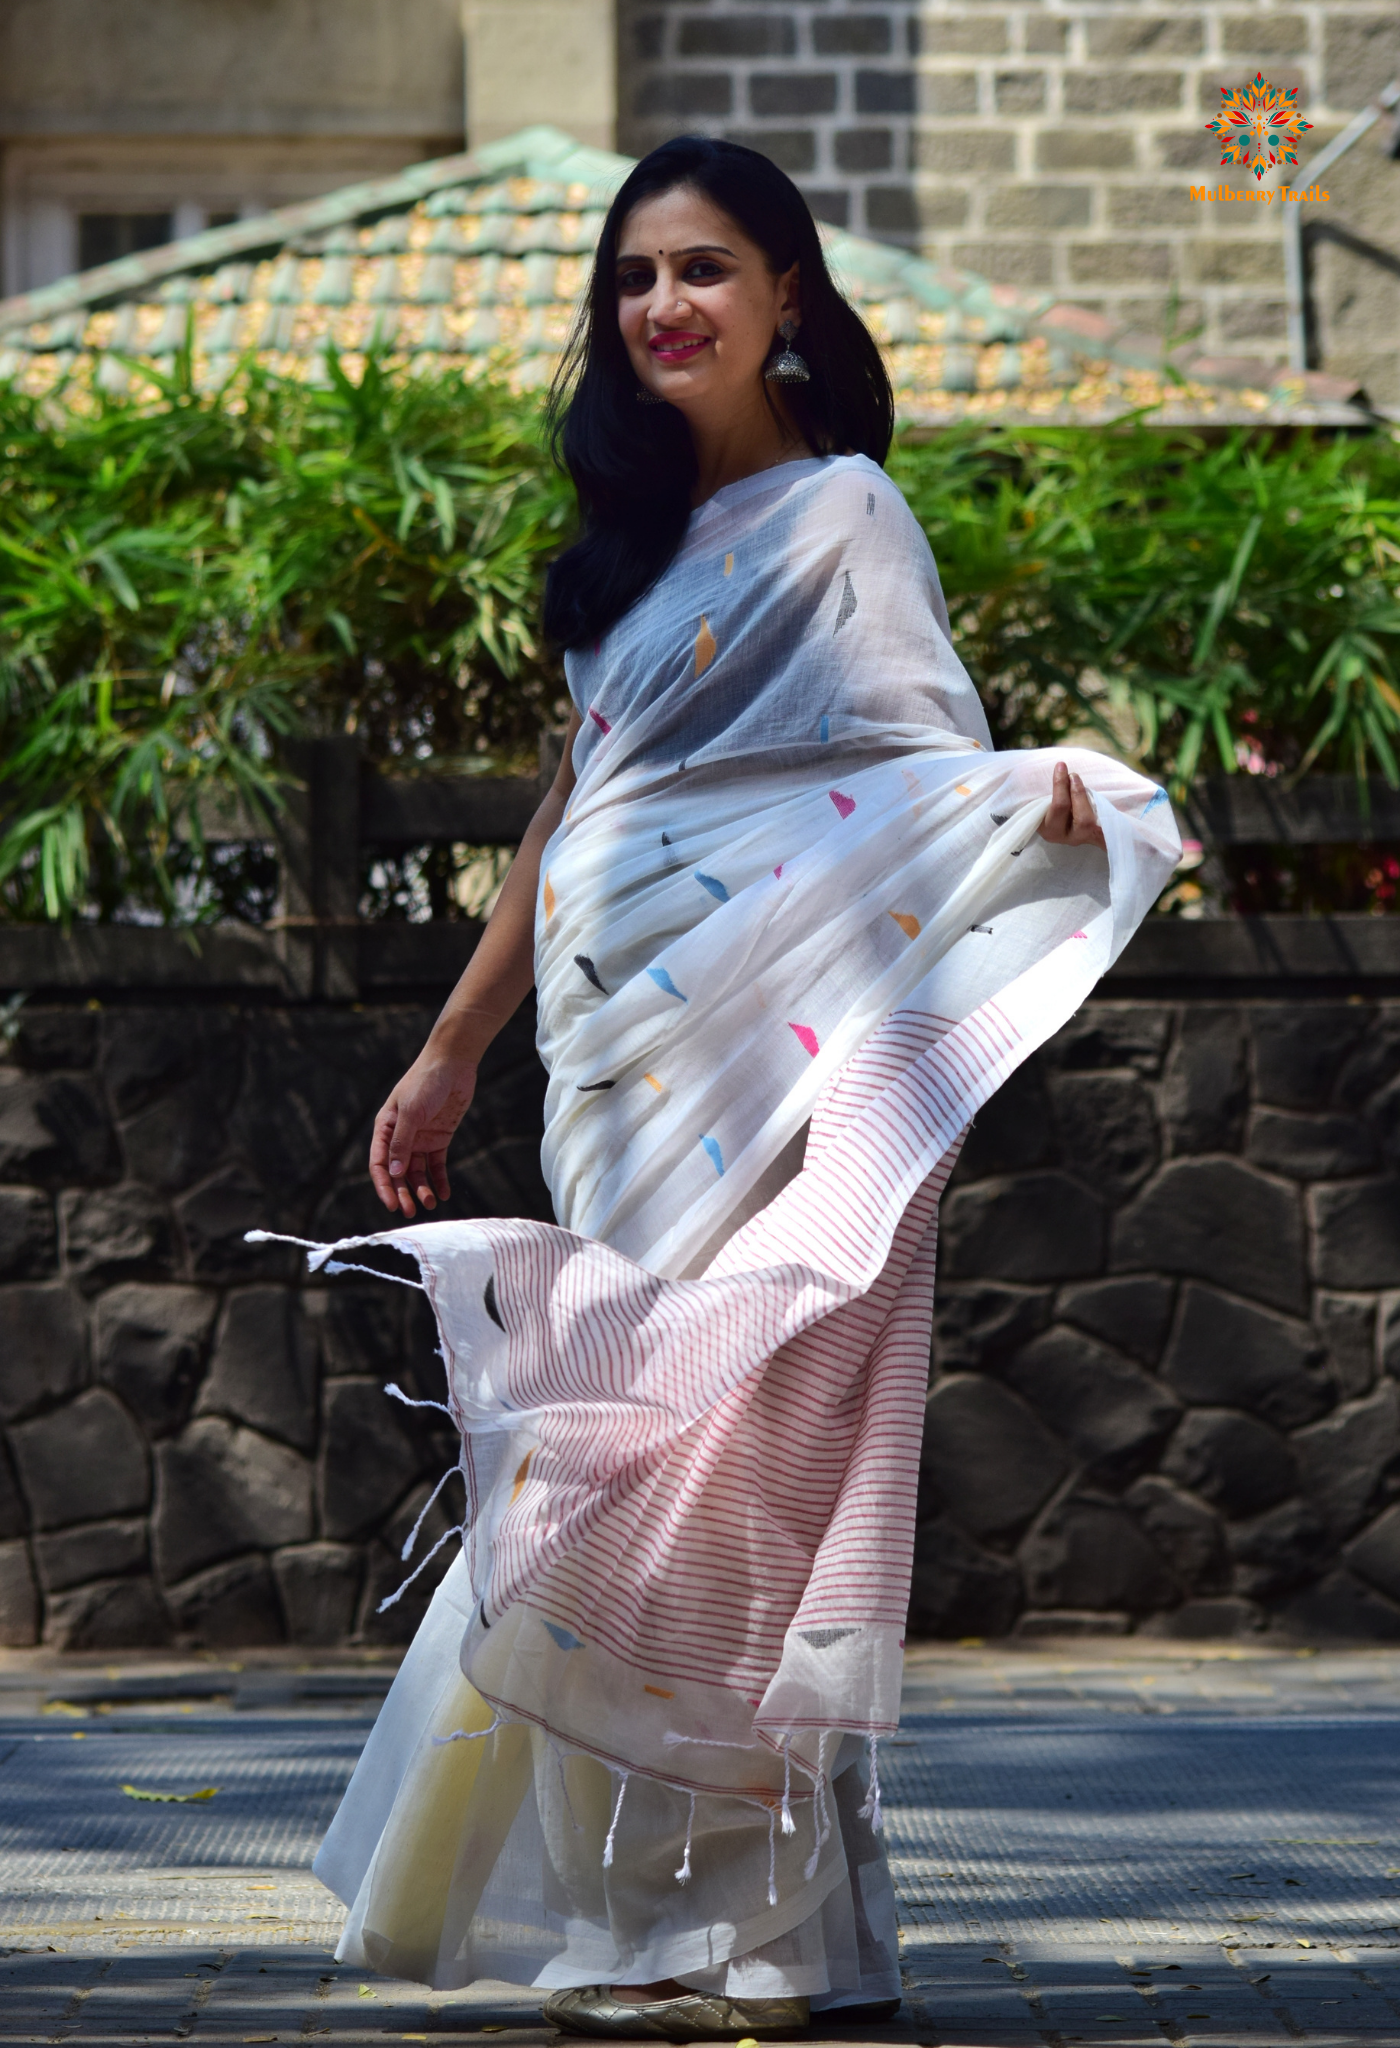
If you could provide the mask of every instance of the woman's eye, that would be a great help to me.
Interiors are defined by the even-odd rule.
[[[638,267],[622,271],[618,275],[618,288],[622,291],[633,292],[649,289],[654,281],[651,270]]]
[[[713,281],[723,275],[721,266],[710,260],[703,259],[690,264],[685,274],[687,279],[703,282]]]

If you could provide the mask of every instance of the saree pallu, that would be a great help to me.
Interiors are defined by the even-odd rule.
[[[878,1740],[896,1727],[932,1314],[937,1203],[967,1124],[1001,1082],[1072,1014],[1127,941],[1180,855],[1165,793],[1113,760],[1085,751],[994,753],[979,701],[953,650],[931,552],[897,490],[864,457],[790,463],[723,490],[695,514],[676,562],[630,614],[567,668],[582,720],[572,801],[542,860],[536,935],[540,1051],[550,1072],[543,1159],[559,1222],[425,1222],[379,1236],[414,1256],[437,1319],[467,1498],[462,1545],[397,1679],[315,1868],[351,1907],[341,1957],[449,1988],[490,1976],[545,1985],[672,1978],[737,1995],[806,1991],[816,2003],[898,1993],[889,1879],[879,1844]],[[1038,837],[1059,758],[1091,788],[1107,848],[1051,846]]]

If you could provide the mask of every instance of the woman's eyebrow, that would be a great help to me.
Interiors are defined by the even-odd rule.
[[[703,253],[717,253],[732,257],[735,253],[724,245],[694,245],[690,247],[669,252],[677,257]],[[616,260],[621,263],[653,260],[644,253],[630,254],[621,253]],[[658,254],[667,254],[665,250]]]

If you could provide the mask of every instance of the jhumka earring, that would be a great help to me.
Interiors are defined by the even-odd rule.
[[[668,403],[665,399],[652,391],[647,387],[639,383],[635,393],[636,403],[644,405],[662,405]]]
[[[793,320],[785,320],[780,325],[779,332],[784,345],[782,350],[769,361],[763,373],[766,379],[783,383],[802,383],[810,380],[810,371],[806,360],[793,348],[793,338],[798,330]]]

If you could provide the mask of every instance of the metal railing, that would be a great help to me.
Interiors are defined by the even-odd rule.
[[[1297,373],[1311,368],[1310,299],[1302,200],[1284,202],[1283,222],[1289,368]],[[1393,79],[1294,180],[1292,189],[1306,190],[1348,152],[1386,113],[1393,113],[1400,104],[1400,79]],[[1396,123],[1387,151],[1391,158],[1400,157],[1400,119]],[[1386,252],[1373,252],[1365,245],[1367,253],[1384,257]]]

